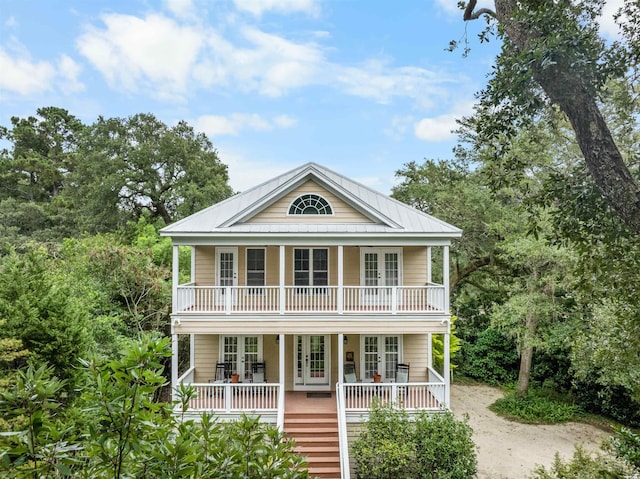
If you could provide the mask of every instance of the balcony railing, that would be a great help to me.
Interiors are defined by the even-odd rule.
[[[174,312],[215,313],[223,314],[266,313],[278,314],[297,313],[328,313],[341,314],[364,313],[445,313],[445,289],[444,285],[375,287],[353,286],[264,286],[260,287],[250,286],[200,286],[190,283],[178,286]]]

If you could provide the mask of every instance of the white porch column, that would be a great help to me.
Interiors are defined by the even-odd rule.
[[[447,313],[449,312],[450,300],[449,296],[450,294],[450,289],[449,285],[450,281],[450,276],[449,253],[449,246],[443,246],[443,275],[444,297],[444,312]]]
[[[177,311],[177,296],[179,277],[179,246],[173,245],[172,268],[172,311],[175,312]]]
[[[176,394],[175,389],[178,385],[177,386],[178,372],[178,335],[172,331],[171,340],[172,357],[171,360],[171,375],[172,401],[176,401]]]
[[[427,363],[429,368],[433,368],[433,351],[432,347],[433,343],[433,338],[432,333],[428,333],[427,336]]]
[[[344,334],[339,332],[338,337],[338,383],[342,383],[344,376]]]
[[[426,280],[427,284],[431,283],[432,281],[432,252],[431,247],[427,247],[426,250]]]
[[[279,270],[280,304],[280,314],[284,314],[285,310],[286,297],[285,288],[285,246],[280,244],[279,251]]]
[[[338,245],[337,255],[338,267],[338,291],[337,304],[338,314],[342,314],[344,306],[343,302],[344,298],[343,286],[344,264],[343,245]]]
[[[192,283],[196,281],[196,250],[195,246],[191,246],[191,254],[190,281]]]
[[[285,382],[285,335],[280,333],[278,337],[279,353],[279,382],[282,388],[284,388]]]
[[[445,402],[447,407],[450,408],[451,407],[450,400],[450,384],[451,380],[450,367],[450,332],[451,330],[450,321],[447,321],[447,331],[444,335],[444,345],[443,374],[445,382]]]

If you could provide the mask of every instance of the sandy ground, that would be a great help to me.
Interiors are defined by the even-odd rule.
[[[474,433],[473,437],[478,451],[478,479],[521,479],[529,477],[536,465],[543,465],[547,467],[552,464],[556,450],[564,459],[572,456],[575,445],[580,444],[588,450],[598,450],[602,441],[609,435],[604,431],[590,425],[579,423],[569,423],[557,425],[530,425],[511,422],[500,417],[488,409],[489,405],[502,396],[502,392],[498,389],[481,385],[453,385],[451,402],[454,414],[460,418],[466,412],[469,416],[469,424],[473,427]]]

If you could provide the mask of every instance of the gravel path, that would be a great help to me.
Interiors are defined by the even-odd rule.
[[[489,410],[488,406],[503,395],[499,389],[481,385],[452,385],[452,410],[457,417],[461,417],[466,412],[469,416],[469,424],[473,427],[474,433],[473,438],[478,450],[478,479],[521,479],[529,477],[536,465],[550,466],[557,450],[564,459],[572,456],[575,445],[582,444],[587,450],[597,450],[604,439],[608,437],[607,433],[593,426],[580,423],[568,423],[556,425],[531,425],[512,422],[504,419]]]

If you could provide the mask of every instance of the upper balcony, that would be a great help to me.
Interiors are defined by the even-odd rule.
[[[178,285],[174,307],[174,313],[207,313],[227,315],[252,313],[259,314],[400,314],[445,313],[447,292],[443,285],[430,283],[426,286],[385,286],[381,287],[345,286],[199,286],[194,283]]]

